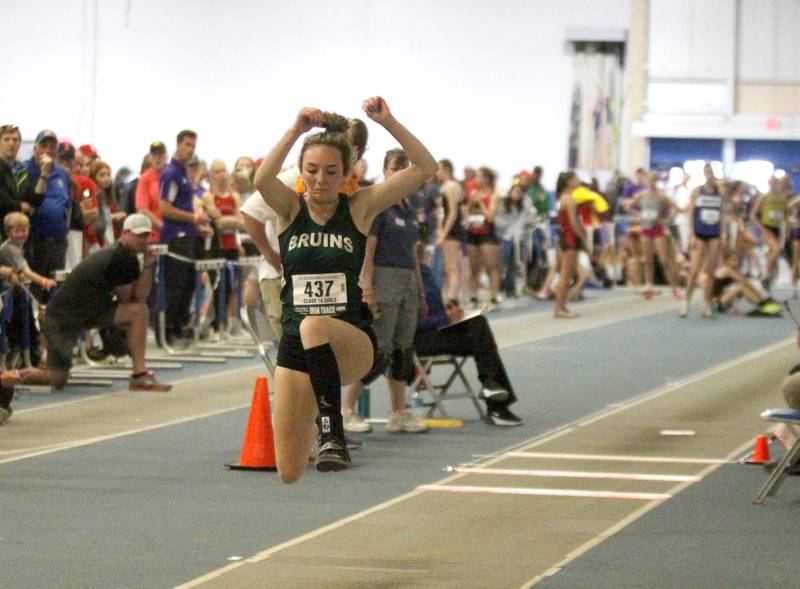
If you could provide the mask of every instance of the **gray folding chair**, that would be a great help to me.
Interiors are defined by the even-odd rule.
[[[800,461],[800,410],[786,409],[771,409],[761,414],[762,419],[769,421],[785,424],[796,436],[796,441],[774,469],[766,482],[753,499],[753,504],[762,504],[767,497],[775,494],[791,468]]]
[[[417,373],[411,385],[411,389],[415,395],[426,393],[430,398],[430,402],[423,402],[424,406],[428,407],[427,417],[432,417],[438,412],[441,417],[449,417],[442,402],[456,399],[467,398],[471,400],[481,419],[485,420],[486,416],[477,394],[464,374],[463,368],[469,357],[450,355],[420,356],[414,353],[414,364]],[[439,384],[432,381],[434,368],[439,368],[447,374],[447,378]],[[458,380],[463,387],[463,391],[453,393],[452,389]]]
[[[278,339],[260,308],[245,305],[240,308],[240,318],[245,328],[250,335],[257,346],[259,355],[264,363],[268,371],[270,376],[274,376],[275,366],[269,354],[272,349],[277,349]]]

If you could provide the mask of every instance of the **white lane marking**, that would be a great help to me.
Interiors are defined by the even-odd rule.
[[[15,415],[29,413],[46,409],[59,408],[69,405],[100,399],[106,399],[112,397],[123,395],[140,395],[144,396],[155,395],[151,393],[133,392],[125,390],[120,390],[104,394],[92,395],[76,399],[45,404],[23,409],[14,410]],[[229,371],[185,378],[173,381],[168,381],[168,384],[177,385],[189,382],[232,375],[238,373],[258,369],[259,365],[254,364],[253,366],[237,368]],[[264,371],[262,366],[261,371]]]
[[[478,494],[500,494],[586,498],[599,498],[633,500],[658,501],[669,499],[672,495],[664,493],[639,493],[625,492],[595,491],[568,489],[522,488],[445,485],[435,484],[431,485],[423,485],[416,488],[421,491],[455,493]]]
[[[9,450],[0,451],[0,456],[31,452],[35,452],[44,450],[49,449],[59,449],[63,446],[62,442],[57,444],[54,444],[39,446]]]
[[[543,580],[557,572],[567,565],[617,533],[632,523],[662,504],[662,501],[653,501],[641,507],[607,529],[569,553],[560,561],[543,573],[522,585],[519,589],[530,589]],[[729,454],[726,458],[726,463],[734,461],[735,457],[740,455],[752,446],[752,442],[747,442]],[[714,464],[703,469],[697,476],[704,478],[721,467],[723,464]],[[676,495],[688,487],[692,483],[683,483],[668,491],[672,496]]]
[[[523,452],[509,452],[504,455],[508,457],[527,458],[538,458],[568,460],[591,461],[643,462],[650,463],[670,463],[693,464],[724,464],[729,461],[719,459],[699,458],[663,457],[640,456],[618,455],[573,454],[565,453],[530,452],[521,451]]]
[[[681,475],[661,475],[636,473],[574,471],[542,470],[504,469],[459,467],[454,469],[457,473],[505,476],[519,476],[538,477],[600,479],[646,481],[675,482],[699,482],[699,478],[695,476]]]
[[[9,458],[4,459],[0,459],[0,465],[61,451],[75,448],[122,437],[180,424],[229,412],[250,407],[250,403],[245,403],[230,407],[174,420],[149,426],[115,433],[111,434],[78,440],[55,446],[44,447],[44,449],[30,452]]]
[[[173,589],[191,589],[223,575],[249,562],[254,563],[265,559],[285,549],[315,538],[372,514],[402,502],[409,498],[419,495],[421,491],[416,490],[353,515],[263,551],[246,560],[223,567],[179,586]],[[533,448],[561,437],[574,431],[574,426],[583,424],[586,419],[598,420],[604,416],[614,414],[626,407],[624,403],[611,408],[602,409],[591,415],[557,427],[500,451],[483,463],[488,466],[506,459],[510,448],[528,447]],[[587,551],[650,510],[661,504],[661,500],[649,503],[607,530],[585,545]],[[641,400],[653,398],[669,392],[671,389],[649,393],[630,401],[631,405],[638,404]],[[442,485],[462,478],[468,475],[454,474],[438,481]],[[723,462],[728,462],[748,449],[753,443],[748,443]],[[722,464],[714,464],[698,474],[701,479],[708,473],[718,468]],[[676,486],[672,493],[674,495],[693,483],[686,482]],[[540,575],[533,580],[533,585],[543,579],[547,575]],[[771,346],[763,351],[764,354],[771,352],[775,346]],[[781,345],[794,341],[788,338]],[[527,589],[532,585],[527,584],[520,589]],[[564,559],[565,564],[572,559]]]

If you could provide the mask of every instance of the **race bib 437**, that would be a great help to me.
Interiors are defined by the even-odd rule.
[[[292,276],[293,286],[293,307],[296,312],[303,315],[335,315],[345,312],[347,305],[347,281],[344,273],[328,273],[326,274],[312,274],[296,275]]]

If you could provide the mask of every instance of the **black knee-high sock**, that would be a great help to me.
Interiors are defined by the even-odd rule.
[[[320,416],[318,423],[322,434],[330,433],[339,434],[343,433],[341,413],[341,380],[338,365],[332,347],[327,343],[322,345],[306,349],[305,354],[308,366],[308,371],[310,379],[318,405]]]

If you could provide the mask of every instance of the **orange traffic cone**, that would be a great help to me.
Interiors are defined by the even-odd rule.
[[[276,471],[276,465],[274,439],[269,401],[268,386],[266,377],[257,377],[247,427],[243,442],[240,460],[238,463],[227,464],[228,468],[242,470],[261,470]]]
[[[745,460],[745,464],[753,464],[766,465],[771,463],[769,453],[768,438],[764,435],[757,435],[755,441],[754,452],[749,458]]]

